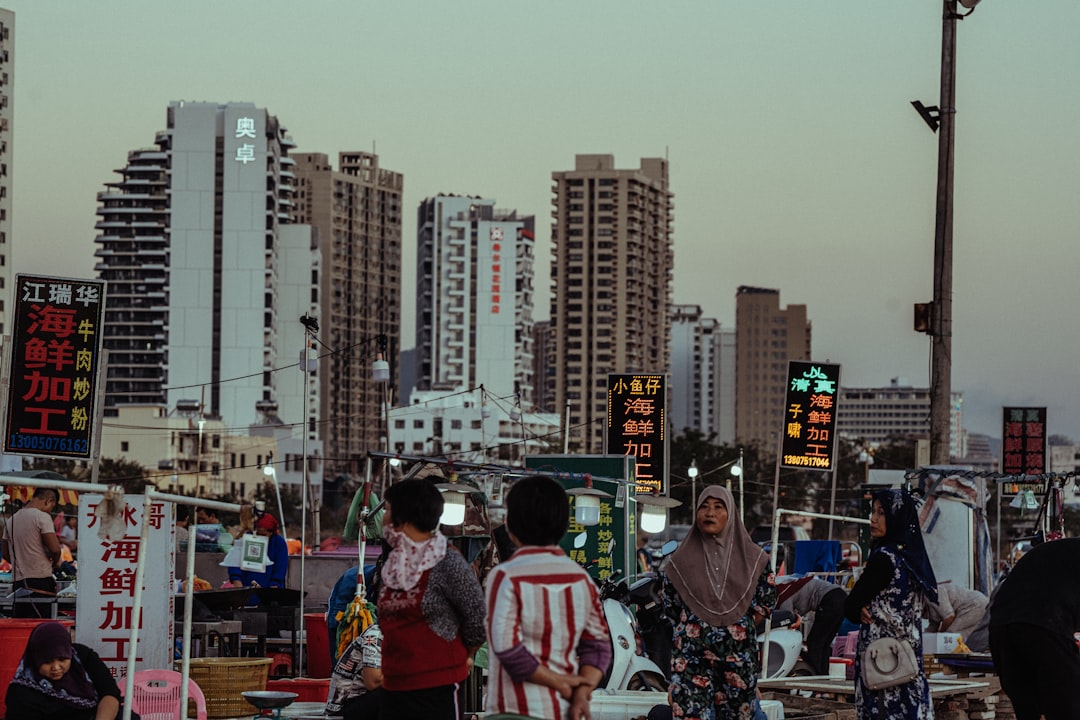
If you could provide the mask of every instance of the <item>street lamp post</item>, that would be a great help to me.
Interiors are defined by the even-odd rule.
[[[691,481],[692,487],[691,507],[696,510],[697,505],[696,500],[696,480],[699,474],[699,471],[696,465],[696,459],[692,459],[691,463],[687,470],[687,474]]]
[[[687,475],[691,482],[692,492],[691,505],[695,513],[697,508],[696,489],[696,484],[698,476],[702,478],[729,467],[729,474],[739,478],[739,509],[740,519],[744,519],[743,484],[743,449],[740,448],[739,457],[709,470],[704,473],[700,472],[696,464],[696,458],[692,459],[691,463],[687,470]],[[730,491],[730,478],[727,484]]]
[[[916,108],[933,130],[939,132],[935,225],[933,302],[931,308],[929,328],[932,338],[931,371],[930,464],[947,464],[950,460],[951,401],[953,230],[954,151],[955,138],[956,22],[966,16],[957,12],[958,0],[943,0],[943,25],[941,61],[940,99],[936,117],[930,114],[931,108],[925,108],[919,103],[915,103]],[[959,4],[972,11],[979,0],[959,0]]]

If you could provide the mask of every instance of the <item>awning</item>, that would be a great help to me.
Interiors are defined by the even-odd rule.
[[[52,471],[42,470],[34,471],[16,471],[0,473],[0,486],[4,487],[7,493],[13,501],[27,502],[31,499],[36,488],[34,480],[67,480],[61,475]],[[78,505],[78,492],[68,489],[59,489],[59,505]]]

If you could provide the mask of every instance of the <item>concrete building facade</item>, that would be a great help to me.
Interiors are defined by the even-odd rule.
[[[852,441],[861,441],[873,446],[894,440],[929,439],[930,388],[915,388],[902,378],[893,377],[888,386],[866,388],[844,387],[842,383],[837,401],[836,431],[839,436]],[[950,407],[950,458],[967,458],[966,434],[962,429],[962,410],[963,396],[961,392],[953,392]]]
[[[415,385],[409,395],[409,405],[391,409],[391,447],[404,454],[451,454],[473,461],[521,459],[525,449],[536,450],[538,433],[546,435],[558,418],[534,413],[534,320],[534,217],[495,208],[495,200],[480,197],[442,194],[424,200],[418,208]]]
[[[807,319],[806,305],[792,305],[780,308],[780,290],[739,286],[736,297],[736,442],[757,445],[765,453],[776,452],[778,434],[782,428],[788,360],[811,360],[811,325]]]
[[[672,305],[670,392],[670,424],[674,433],[679,434],[687,428],[701,432],[707,437],[715,434],[717,442],[729,445],[735,443],[735,331],[722,329],[718,320],[704,317],[700,305]]]
[[[496,396],[515,396],[526,408],[532,405],[534,217],[517,215],[516,211],[496,210],[494,200],[467,196],[441,195],[423,200],[418,211],[416,334],[417,390],[454,392],[483,385]]]
[[[336,171],[325,153],[296,153],[297,190],[294,221],[313,226],[320,245],[322,268],[318,291],[321,298],[320,388],[324,417],[319,429],[326,451],[328,476],[362,475],[367,451],[385,449],[386,419],[383,414],[398,369],[395,354],[400,348],[401,302],[402,210],[403,174],[380,167],[378,155],[364,152],[341,152]],[[373,381],[371,366],[379,352],[391,363],[391,378],[387,383]]]
[[[570,412],[570,451],[602,453],[607,412],[607,378],[610,373],[668,373],[673,261],[673,194],[669,188],[668,161],[661,158],[643,158],[638,169],[616,169],[613,155],[576,155],[574,170],[552,172],[553,208],[549,372],[549,396],[555,410]]]
[[[15,12],[0,8],[0,338],[11,332],[9,321],[11,311],[8,306],[10,289],[14,287],[15,264],[13,254],[14,240],[12,228],[13,152],[14,106]]]
[[[106,388],[106,416],[115,417],[122,406],[160,406],[171,412],[195,408],[202,418],[221,420],[227,429],[287,420],[298,428],[314,428],[320,411],[315,375],[296,377],[282,372],[282,365],[294,365],[301,331],[293,327],[301,314],[318,315],[318,257],[309,226],[290,226],[294,188],[288,149],[294,145],[277,119],[252,103],[191,103],[179,101],[168,105],[167,129],[156,134],[155,147],[130,152],[125,166],[98,196],[97,275],[109,284],[103,332],[110,359]],[[316,436],[308,442],[309,456],[322,456]]]

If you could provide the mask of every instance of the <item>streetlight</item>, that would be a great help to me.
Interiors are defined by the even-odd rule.
[[[740,448],[738,457],[703,473],[700,472],[696,464],[696,458],[692,459],[691,463],[687,470],[687,475],[691,481],[692,487],[692,506],[696,509],[697,505],[696,498],[696,482],[698,477],[704,477],[729,467],[729,472],[731,476],[739,478],[739,509],[740,519],[744,519],[743,480],[744,460],[743,449]],[[729,491],[731,487],[729,478],[727,484]]]
[[[929,318],[924,318],[927,308],[916,305],[917,329],[928,331],[932,339],[931,370],[930,464],[946,464],[950,461],[951,370],[953,245],[953,214],[956,54],[956,21],[971,14],[980,0],[958,0],[969,12],[962,15],[957,12],[957,0],[944,0],[941,63],[940,98],[938,107],[926,107],[918,101],[912,103],[933,132],[940,130],[939,137],[935,223],[933,301],[929,309]]]
[[[696,465],[696,458],[693,458],[687,472],[688,477],[691,479],[692,487],[692,492],[691,505],[693,508],[697,508],[696,497],[696,480],[699,475],[699,471]]]

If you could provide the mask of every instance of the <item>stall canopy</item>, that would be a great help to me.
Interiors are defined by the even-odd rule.
[[[35,490],[34,480],[45,480],[64,481],[68,479],[55,472],[44,470],[34,470],[30,471],[12,471],[0,473],[0,484],[13,501],[25,502],[29,501]],[[78,494],[75,490],[59,489],[59,505],[78,505]]]

